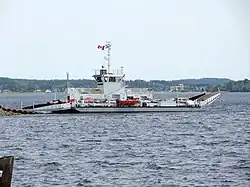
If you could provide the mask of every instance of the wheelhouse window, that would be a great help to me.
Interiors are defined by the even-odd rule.
[[[101,77],[96,77],[96,81],[98,82],[102,82],[102,81]]]
[[[116,77],[109,77],[109,82],[116,82]]]
[[[107,74],[107,70],[105,69],[101,69],[100,72],[101,75],[106,74]]]

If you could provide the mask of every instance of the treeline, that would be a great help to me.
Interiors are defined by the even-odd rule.
[[[250,80],[246,79],[238,81],[231,81],[224,83],[226,84],[221,85],[220,89],[222,90],[234,92],[250,92]]]
[[[132,88],[151,88],[157,91],[167,91],[171,90],[171,86],[176,86],[182,84],[184,85],[184,87],[183,91],[200,91],[200,90],[204,91],[204,90],[208,91],[212,91],[213,88],[210,86],[215,85],[222,85],[232,80],[228,79],[218,78],[202,78],[200,79],[189,79],[173,80],[169,81],[161,80],[152,80],[148,81],[142,80],[130,80],[126,82],[127,85]]]
[[[181,84],[185,85],[183,91],[214,91],[218,89],[218,88],[223,91],[242,92],[250,92],[250,81],[247,79],[240,81],[233,81],[229,79],[211,78],[204,78],[202,79],[188,79],[167,81],[163,80],[153,80],[149,81],[141,80],[130,80],[126,81],[126,85],[131,88],[151,88],[156,91],[167,91],[171,90],[171,86],[175,86]],[[33,92],[38,90],[43,91],[48,90],[55,91],[63,91],[66,87],[66,80],[38,80],[20,79],[0,78],[0,91],[5,92],[5,91],[18,92]],[[82,79],[77,80],[70,80],[69,83],[70,87],[95,87],[96,85],[94,80]]]
[[[4,91],[21,92],[32,92],[38,90],[43,91],[47,90],[56,91],[63,91],[66,87],[66,80],[37,80],[31,79],[33,80],[25,79],[19,79],[1,78],[0,76],[0,90]],[[92,80],[83,79],[81,80],[70,80],[70,86],[79,87],[90,87],[95,85],[95,82]]]

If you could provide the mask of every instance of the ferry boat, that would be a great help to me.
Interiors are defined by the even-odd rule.
[[[100,45],[96,47],[104,52],[104,61],[107,66],[103,65],[100,69],[95,70],[93,77],[97,85],[97,88],[79,88],[69,87],[69,75],[67,72],[67,87],[65,91],[65,101],[56,100],[43,104],[34,105],[25,107],[22,109],[31,110],[37,112],[62,113],[120,113],[151,112],[183,112],[202,111],[205,105],[209,105],[219,98],[221,94],[220,92],[204,93],[188,98],[175,98],[167,100],[161,100],[153,98],[153,91],[148,89],[140,92],[135,92],[125,86],[125,75],[122,67],[119,69],[110,71],[111,42],[106,41],[104,45]]]

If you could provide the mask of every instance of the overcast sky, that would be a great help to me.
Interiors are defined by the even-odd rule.
[[[69,72],[71,78],[92,78],[93,69],[99,68],[103,63],[103,53],[97,49],[97,45],[102,44],[107,40],[112,41],[112,68],[123,66],[126,74],[126,79],[162,79],[167,80],[191,78],[216,77],[223,77],[237,80],[246,78],[250,79],[250,0],[69,0],[0,0],[0,77],[51,79],[65,78],[65,72]]]

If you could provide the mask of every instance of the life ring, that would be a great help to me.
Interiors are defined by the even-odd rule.
[[[131,93],[131,92],[130,88],[128,91],[127,89],[127,93]]]

